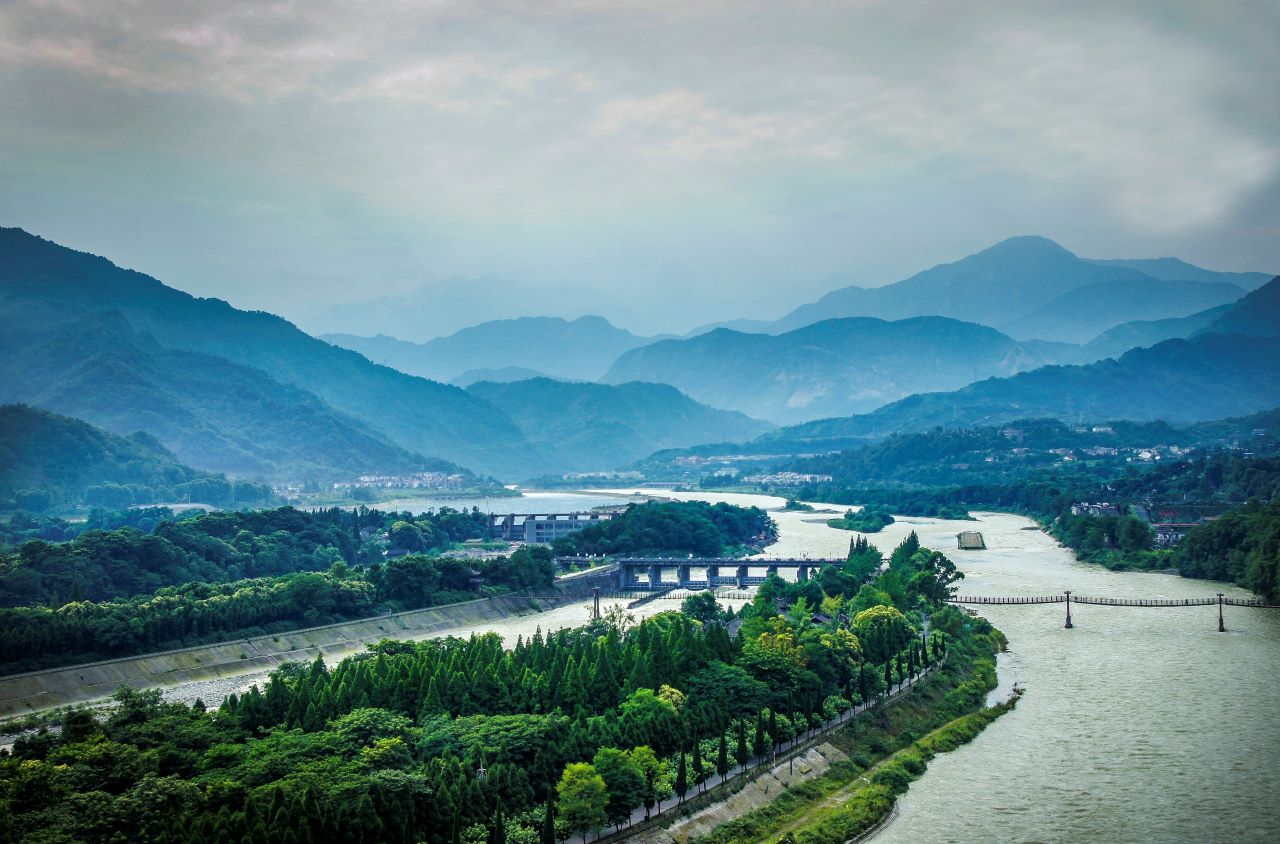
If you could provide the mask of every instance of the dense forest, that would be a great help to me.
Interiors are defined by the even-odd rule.
[[[722,503],[689,502],[654,502],[632,505],[623,513],[608,521],[594,525],[556,541],[554,545],[557,555],[629,554],[649,556],[678,556],[713,557],[740,556],[776,542],[776,526],[764,511],[755,507],[744,508]]]
[[[385,642],[338,664],[286,664],[265,685],[213,708],[163,702],[157,693],[122,690],[109,713],[69,712],[59,730],[22,737],[0,757],[0,835],[35,842],[112,840],[291,842],[344,840],[366,842],[547,842],[625,820],[634,808],[685,797],[713,772],[768,753],[773,746],[936,662],[952,644],[990,657],[991,642],[973,651],[973,637],[989,635],[991,628],[939,603],[959,575],[944,555],[923,549],[913,535],[890,555],[888,569],[879,574],[881,554],[859,537],[844,568],[824,569],[822,579],[791,584],[772,577],[744,609],[737,637],[729,638],[729,616],[708,595],[636,625],[619,610],[585,628],[519,638],[508,650],[495,634],[407,643]],[[948,719],[980,705],[987,686],[948,664],[942,673]],[[932,612],[931,637],[921,639],[922,612]]]

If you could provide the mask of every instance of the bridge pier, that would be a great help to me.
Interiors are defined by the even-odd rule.
[[[747,585],[748,571],[748,567],[745,565],[741,565],[737,567],[736,576],[736,586],[740,589],[745,589]]]
[[[713,589],[718,585],[719,575],[719,565],[707,565],[707,580],[709,588]]]
[[[809,567],[806,565],[800,565],[797,570],[797,582],[802,582],[809,579]]]
[[[1225,630],[1223,614],[1223,603],[1224,593],[1217,593],[1218,605],[1218,632],[1226,632]]]
[[[685,588],[689,585],[691,566],[687,565],[681,565],[677,567],[677,575],[678,583],[681,588]]]
[[[1066,602],[1066,616],[1065,629],[1072,629],[1073,627],[1070,608],[1071,606],[1071,590],[1065,590]]]
[[[661,567],[656,564],[649,565],[649,589],[657,589],[661,588]]]

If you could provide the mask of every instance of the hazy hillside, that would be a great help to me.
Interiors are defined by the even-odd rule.
[[[465,388],[482,381],[489,381],[497,383],[507,383],[547,377],[544,373],[518,366],[507,366],[509,367],[471,369],[452,379],[450,383]]]
[[[828,320],[780,335],[746,334],[721,328],[689,339],[663,341],[628,352],[617,360],[602,380],[613,384],[631,381],[667,382],[708,405],[741,411],[753,417],[788,422],[868,411],[914,392],[951,389],[990,375],[1015,373],[1043,364],[1046,358],[993,329],[939,317],[922,317],[891,322],[867,317]]]
[[[1001,423],[1020,418],[1048,416],[1071,420],[1127,419],[1140,421],[1161,419],[1174,423],[1242,416],[1280,405],[1280,339],[1208,333],[1189,340],[1168,340],[1151,348],[1131,350],[1118,360],[1105,360],[1082,366],[1049,366],[1006,378],[991,378],[956,391],[914,395],[864,415],[818,421],[781,430],[777,437],[808,440],[836,437],[881,436],[897,432],[926,430],[934,426],[959,427]]]
[[[1157,319],[1180,316],[1221,304],[1260,286],[1270,278],[1268,274],[1221,272],[1204,269],[1174,258],[1098,260],[1081,258],[1043,236],[1014,237],[953,263],[942,264],[898,282],[875,288],[851,286],[835,290],[815,302],[798,308],[766,329],[774,334],[832,317],[863,316],[897,319],[914,316],[939,315],[994,326],[1015,337],[1084,342],[1114,325],[1136,319]],[[1100,296],[1102,288],[1094,288],[1088,295],[1061,303],[1065,308],[1047,306],[1073,290],[1126,281],[1135,285],[1129,293],[1114,291],[1114,299]],[[1162,286],[1159,282],[1199,282],[1220,292],[1200,299],[1186,285]],[[1233,297],[1224,285],[1239,287]]]
[[[495,369],[516,366],[542,373],[550,377],[577,380],[596,380],[620,354],[655,339],[637,336],[596,316],[585,316],[571,321],[555,317],[530,317],[486,322],[425,343],[411,343],[383,335],[364,337],[342,334],[324,335],[323,339],[335,345],[356,351],[374,361],[411,374],[443,381],[451,381],[470,369]]]
[[[1280,335],[1280,275],[1260,288],[1250,293],[1231,308],[1203,329],[1201,332],[1230,333],[1269,337]]]
[[[74,315],[110,310],[120,311],[132,326],[167,348],[212,354],[268,373],[272,379],[314,394],[330,406],[363,421],[408,451],[442,457],[482,471],[519,470],[521,432],[501,411],[458,388],[401,373],[307,335],[288,322],[269,313],[241,311],[220,300],[195,298],[145,275],[117,267],[105,259],[71,250],[16,229],[0,229],[0,301],[15,321],[52,323]]]
[[[360,421],[337,412],[311,393],[273,380],[261,371],[209,355],[166,349],[149,336],[133,330],[118,312],[86,315],[50,325],[37,321],[0,324],[0,403],[23,402],[86,420],[121,436],[145,430],[186,463],[202,469],[262,477],[345,476],[375,470],[411,470],[449,466],[409,453]]]
[[[1218,282],[1183,281],[1138,278],[1086,285],[1067,292],[1030,314],[998,327],[1012,337],[1023,340],[1036,339],[1075,343],[1084,343],[1113,327],[1137,320],[1158,320],[1181,317],[1234,302],[1246,293],[1237,285]]]
[[[174,500],[174,496],[197,492],[193,500],[204,501],[198,491],[205,487],[234,488],[222,478],[187,467],[150,435],[138,432],[128,437],[116,436],[82,421],[24,405],[0,405],[0,510],[10,501],[18,507],[32,510],[57,509],[86,503],[103,505],[140,504]],[[262,491],[255,486],[249,487],[255,494]],[[191,484],[204,479],[211,484]],[[123,498],[115,500],[117,491]]]
[[[510,383],[481,382],[470,386],[469,391],[499,406],[515,419],[531,442],[551,458],[547,470],[580,471],[615,469],[660,449],[698,444],[750,439],[770,429],[770,425],[736,412],[719,410],[700,404],[669,385],[633,382],[613,386],[589,383],[569,383],[542,378]]]
[[[1152,346],[1169,339],[1186,338],[1209,325],[1220,316],[1233,308],[1234,304],[1227,304],[1195,313],[1189,316],[1158,320],[1139,320],[1121,324],[1107,330],[1071,353],[1072,362],[1089,363],[1106,358],[1122,356],[1129,349]]]
[[[986,325],[1002,325],[1030,314],[1065,293],[1090,284],[1146,278],[1135,269],[1099,265],[1081,259],[1059,245],[1043,237],[1025,236],[1012,238],[953,263],[942,264],[898,282],[874,288],[852,286],[833,291],[812,304],[801,306],[775,323],[774,331],[789,330],[824,319],[848,316],[869,316],[892,320],[925,315],[939,315]]]
[[[1097,264],[1135,269],[1157,279],[1228,283],[1236,285],[1246,290],[1254,290],[1270,281],[1274,274],[1262,272],[1229,272],[1209,270],[1172,257],[1151,259],[1086,259]]]

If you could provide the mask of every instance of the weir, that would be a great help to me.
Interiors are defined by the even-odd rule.
[[[616,588],[620,591],[640,591],[665,589],[673,586],[673,581],[664,579],[664,574],[674,572],[674,584],[683,589],[707,589],[719,586],[732,586],[742,588],[763,582],[769,574],[777,574],[781,570],[795,571],[795,580],[802,581],[813,577],[825,566],[841,566],[847,561],[843,558],[818,559],[808,558],[752,559],[734,558],[650,558],[633,557],[612,559],[617,566]],[[564,568],[574,564],[590,564],[600,560],[586,557],[560,557],[555,561]],[[702,579],[694,579],[693,569],[706,570]],[[763,574],[753,575],[750,569],[763,570]],[[726,575],[722,570],[733,571],[734,575]]]

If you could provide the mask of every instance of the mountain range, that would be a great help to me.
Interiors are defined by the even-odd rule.
[[[765,438],[812,443],[818,440],[881,436],[896,432],[919,431],[934,427],[962,427],[997,424],[1021,418],[1166,420],[1172,422],[1190,422],[1252,414],[1280,404],[1280,280],[1279,276],[1220,315],[1190,339],[1170,339],[1148,348],[1135,348],[1117,358],[1076,366],[1048,366],[1009,377],[982,380],[955,391],[911,395],[867,414],[816,421],[779,430]]]
[[[469,386],[469,392],[496,405],[516,420],[532,445],[554,456],[558,471],[588,471],[625,465],[660,449],[750,439],[774,427],[736,412],[717,410],[693,400],[667,384],[631,382],[613,386],[583,382],[571,383],[541,378],[508,383],[480,382]]]
[[[338,346],[356,351],[372,360],[410,374],[449,382],[472,369],[499,369],[515,366],[550,377],[568,380],[597,380],[618,356],[631,349],[653,342],[655,338],[641,337],[613,325],[602,317],[585,316],[573,320],[551,317],[529,317],[485,322],[425,343],[411,343],[381,334],[372,337],[338,334],[323,335],[321,339]]]
[[[996,327],[1021,339],[1086,341],[1117,324],[1138,319],[1157,319],[1183,315],[1232,300],[1265,283],[1271,276],[1261,273],[1217,273],[1175,259],[1093,260],[1081,258],[1051,240],[1036,236],[1014,237],[957,261],[936,266],[900,281],[871,289],[852,285],[830,292],[816,302],[801,306],[767,327],[774,334],[835,317],[869,316],[892,320],[925,315],[938,315]],[[1128,281],[1129,289],[1116,288],[1113,298],[1105,287],[1091,292],[1093,307],[1081,309],[1068,298],[1062,327],[1054,324],[1055,301],[1077,289]],[[1177,289],[1150,282],[1183,282]]]
[[[986,376],[1011,374],[1036,367],[1053,358],[1038,344],[1020,344],[993,328],[941,317],[919,317],[894,321],[863,317],[827,320],[779,335],[742,333],[722,328],[687,339],[662,341],[624,353],[603,377],[604,382],[657,381],[669,382],[698,401],[782,423],[867,411],[915,392],[952,389]]]

